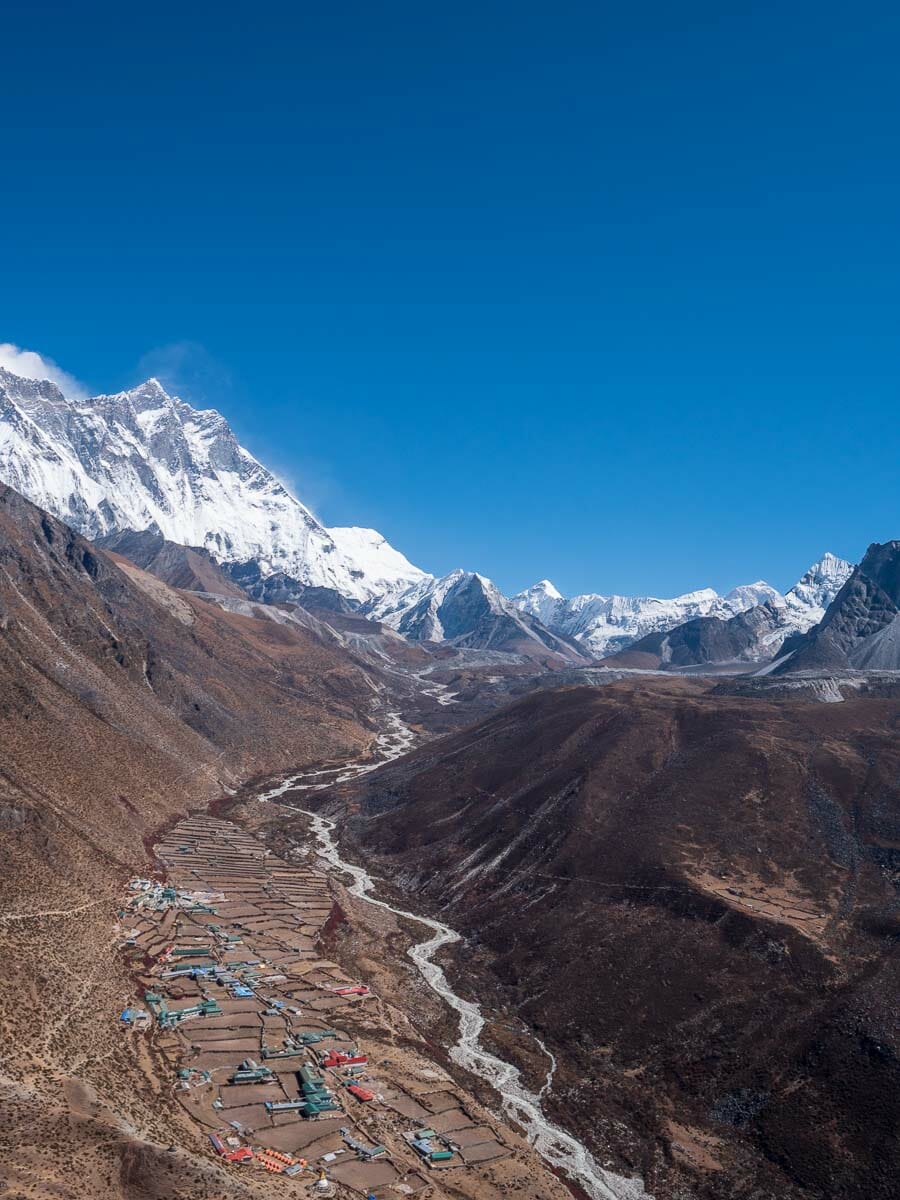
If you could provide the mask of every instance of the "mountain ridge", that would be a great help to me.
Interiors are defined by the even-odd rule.
[[[695,621],[715,621],[723,623],[757,609],[782,610],[774,625],[784,627],[784,636],[804,631],[823,617],[826,606],[853,569],[850,564],[827,551],[784,596],[763,580],[735,587],[722,597],[712,588],[699,589],[670,599],[585,594],[566,599],[549,580],[543,580],[513,597],[512,603],[535,616],[555,632],[566,633],[603,660],[624,651],[656,653],[663,648],[663,661],[667,661],[661,635]]]
[[[238,442],[226,419],[215,409],[198,410],[169,394],[155,378],[129,390],[84,401],[69,400],[51,381],[26,380],[0,367],[0,479],[91,539],[128,530],[159,532],[171,542],[204,548],[220,563],[259,562],[263,575],[282,570],[306,586],[331,587],[358,601],[426,577],[374,531],[340,527],[333,534]]]
[[[785,643],[782,656],[772,667],[773,674],[821,669],[900,670],[900,540],[883,543],[871,543],[861,561],[831,601],[820,622]]]
[[[572,662],[588,662],[590,657],[574,640],[550,630],[537,618],[521,611],[486,577],[476,572],[467,572],[460,568],[439,579],[427,579],[414,584],[402,592],[370,601],[360,609],[362,615],[373,617],[415,642],[443,642],[458,648],[498,649],[542,657],[548,652]]]
[[[466,952],[446,960],[452,978],[482,999],[491,996],[493,1036],[514,1055],[522,1041],[519,1022],[537,1031],[559,1063],[550,1103],[590,1146],[614,1148],[654,1195],[668,1197],[821,1200],[894,1197],[900,1156],[891,1099],[900,1080],[900,1042],[892,1005],[898,982],[896,873],[900,761],[897,696],[855,695],[839,705],[718,694],[706,679],[632,677],[597,688],[573,687],[533,693],[442,741],[424,745],[374,774],[321,794],[315,804],[339,824],[358,862],[467,936]]]
[[[170,394],[155,377],[129,390],[85,399],[68,397],[50,380],[25,379],[0,367],[0,478],[90,539],[121,537],[130,529],[208,555],[238,589],[263,602],[294,603],[339,611],[358,608],[415,641],[443,641],[463,649],[547,651],[571,662],[603,659],[695,620],[729,621],[751,611],[756,614],[724,631],[717,625],[707,625],[709,647],[734,641],[743,657],[752,659],[779,637],[803,633],[819,619],[852,568],[832,554],[825,555],[783,596],[763,580],[736,587],[723,596],[708,587],[667,599],[591,593],[566,598],[546,579],[508,599],[484,574],[459,569],[439,578],[413,565],[377,531],[363,526],[327,527],[238,442],[225,417],[214,408],[197,409]],[[668,660],[669,647],[658,640],[635,650]],[[196,558],[176,577],[186,582],[203,566]],[[168,549],[166,570],[172,580],[176,553]],[[761,639],[754,648],[751,626]],[[219,576],[218,590],[229,591]]]

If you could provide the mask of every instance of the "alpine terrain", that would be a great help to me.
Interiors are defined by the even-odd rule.
[[[637,1172],[658,1200],[835,1200],[888,1200],[896,1194],[900,1139],[894,1099],[900,1080],[900,1026],[897,1021],[900,839],[900,686],[853,689],[842,704],[719,693],[708,680],[645,679],[535,693],[462,732],[418,749],[374,774],[322,793],[317,802],[341,821],[349,855],[467,936],[466,947],[452,959],[451,976],[464,994],[479,996],[489,1015],[489,1040],[538,1077],[547,1051],[558,1064],[548,1109],[626,1176]]]
[[[220,563],[241,565],[254,563],[263,576],[282,571],[302,585],[333,589],[357,601],[407,586],[425,576],[373,530],[349,528],[328,529],[237,441],[224,418],[216,410],[195,410],[152,379],[129,391],[84,400],[65,397],[54,382],[23,379],[0,367],[0,479],[90,538],[128,530],[156,532],[175,544],[206,549]]]
[[[859,565],[833,599],[819,622],[785,644],[775,668],[779,673],[839,668],[854,668],[862,670],[900,670],[900,542],[892,541],[884,544],[871,544]]]
[[[784,596],[763,581],[736,587],[723,597],[708,588],[667,599],[586,594],[565,600],[549,580],[544,580],[513,597],[513,603],[553,630],[575,638],[600,659],[630,647],[641,650],[663,645],[660,639],[638,645],[648,635],[665,633],[692,620],[707,619],[721,624],[761,606],[771,609],[764,621],[772,620],[772,640],[776,645],[790,632],[804,632],[823,618],[824,610],[852,571],[852,565],[827,552]],[[766,644],[758,643],[759,657],[763,657]],[[702,658],[694,661],[716,661]]]
[[[786,640],[809,630],[821,622],[827,609],[853,571],[852,565],[828,553],[810,568],[783,597],[774,592],[760,603],[743,609],[730,617],[712,616],[697,617],[673,627],[666,627],[637,640],[630,647],[607,659],[608,664],[648,668],[677,668],[717,664],[764,663],[779,655]]]
[[[92,397],[0,368],[0,674],[2,681],[0,1028],[8,1052],[0,1085],[0,1148],[11,1200],[90,1196],[110,1200],[246,1200],[265,1195],[397,1200],[893,1200],[900,1163],[900,1036],[896,1015],[900,848],[900,542],[871,545],[858,566],[826,553],[784,594],[764,582],[664,599],[593,593],[565,599],[547,579],[511,598],[476,570],[428,574],[368,527],[327,528],[243,447],[219,412],[195,409],[152,379],[128,391]]]
[[[377,531],[360,527],[327,528],[237,441],[225,418],[214,410],[196,410],[151,379],[131,390],[87,399],[66,395],[50,380],[23,379],[0,367],[0,479],[92,539],[122,538],[137,532],[201,552],[220,565],[242,592],[258,600],[340,611],[357,609],[416,641],[575,663],[607,657],[655,633],[666,632],[697,617],[722,621],[769,604],[774,612],[754,615],[751,625],[772,624],[743,654],[758,658],[784,634],[806,631],[821,615],[851,567],[828,554],[784,597],[763,581],[734,588],[724,597],[707,587],[672,599],[589,594],[565,600],[547,579],[508,600],[486,576],[460,569],[438,579],[412,564]],[[747,634],[733,630],[713,642],[724,654],[735,637],[740,648],[748,642]],[[661,650],[661,663],[677,662],[684,655]],[[146,545],[127,542],[146,566]]]

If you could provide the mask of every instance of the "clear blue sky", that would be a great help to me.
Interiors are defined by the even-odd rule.
[[[439,573],[460,565],[486,572],[509,592],[547,575],[564,591],[673,592],[709,584],[720,589],[760,576],[784,587],[823,549],[858,558],[868,542],[900,535],[898,352],[900,325],[900,17],[896,5],[793,4],[203,4],[103,5],[6,4],[0,111],[3,181],[0,203],[0,338],[48,354],[95,390],[115,390],[152,371],[180,383],[189,398],[218,405],[256,455],[276,466],[329,524],[374,524],[417,563]]]

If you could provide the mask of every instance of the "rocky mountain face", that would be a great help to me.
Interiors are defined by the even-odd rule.
[[[296,604],[312,608],[344,613],[355,612],[360,605],[357,601],[349,599],[335,588],[303,584],[281,570],[264,575],[257,561],[251,561],[246,563],[227,564],[223,569],[234,584],[250,597],[266,604]]]
[[[168,394],[154,378],[131,390],[81,401],[65,397],[54,383],[19,378],[0,367],[0,479],[91,539],[125,530],[152,531],[177,544],[205,549],[220,563],[255,563],[263,577],[280,570],[302,585],[334,589],[357,602],[401,588],[426,577],[373,530],[353,528],[326,529],[286,488],[239,444],[225,419],[216,410],[199,410]]]
[[[692,618],[711,616],[727,618],[756,605],[782,598],[778,592],[763,581],[738,587],[723,598],[712,589],[702,589],[669,599],[612,595],[587,594],[565,599],[547,579],[512,598],[512,603],[522,611],[534,616],[552,630],[577,640],[594,657],[601,658],[627,647],[649,633],[668,630]]]
[[[785,605],[793,617],[793,624],[796,632],[804,632],[822,620],[826,610],[849,577],[854,569],[852,564],[828,552],[817,561],[784,596]]]
[[[577,597],[565,601],[547,580],[513,599],[527,611],[543,612],[543,619],[552,628],[570,628],[581,644],[606,648],[605,661],[611,665],[636,668],[682,667],[735,662],[760,662],[769,660],[788,636],[807,630],[824,616],[824,611],[852,570],[851,565],[829,553],[811,567],[791,590],[783,596],[764,582],[741,586],[721,598],[710,589],[669,600],[611,597]],[[638,630],[649,627],[650,631],[638,637]]]
[[[656,1199],[888,1200],[895,1195],[900,1153],[893,1107],[900,1082],[900,1038],[894,1005],[900,984],[898,879],[900,835],[900,700],[857,696],[835,705],[717,695],[699,680],[656,678],[534,694],[453,736],[425,746],[377,773],[320,797],[369,869],[470,937],[450,969],[465,993],[491,999],[490,1037],[514,1056],[523,1044],[520,1021],[537,1031],[559,1064],[549,1105],[600,1157],[642,1177]],[[899,578],[883,553],[869,561],[884,596]]]
[[[698,666],[751,664],[770,659],[794,628],[787,619],[785,606],[768,603],[752,607],[730,618],[702,617],[681,624],[670,630],[648,634],[626,649],[604,659],[606,666],[642,669],[677,669]]]
[[[8,488],[0,484],[0,666],[3,678],[4,787],[24,805],[43,795],[66,807],[72,828],[82,819],[107,831],[107,846],[115,844],[116,831],[139,819],[151,825],[164,817],[169,802],[159,791],[171,783],[175,803],[182,790],[173,783],[184,776],[199,793],[250,773],[367,743],[372,679],[344,654],[297,625],[285,629],[266,619],[226,612],[220,606],[176,590],[129,563],[120,563]],[[109,774],[102,787],[95,775]]]
[[[774,669],[776,673],[827,669],[900,670],[900,540],[886,543],[870,545],[862,561],[830,603],[820,623],[805,633],[791,639],[783,645],[781,658]]]
[[[187,547],[169,541],[160,534],[149,530],[142,531],[127,530],[96,539],[96,545],[131,562],[172,587],[184,590],[236,597],[242,597],[245,593],[216,563],[208,552],[199,547]]]
[[[492,582],[479,574],[458,570],[440,579],[426,579],[398,594],[370,601],[360,609],[361,614],[377,619],[415,642],[444,643],[456,648],[473,648],[519,654],[527,658],[542,659],[552,656],[571,663],[588,662],[588,657],[573,639],[552,632],[536,617],[523,611],[504,597]]]

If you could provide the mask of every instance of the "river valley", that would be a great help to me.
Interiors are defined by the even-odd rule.
[[[276,804],[308,818],[319,859],[333,872],[352,880],[347,887],[351,895],[400,917],[423,925],[429,933],[407,951],[423,980],[458,1016],[458,1039],[449,1049],[450,1060],[488,1083],[497,1093],[503,1114],[521,1128],[538,1155],[593,1200],[650,1200],[639,1179],[628,1179],[604,1169],[586,1146],[546,1116],[541,1103],[552,1087],[556,1061],[540,1040],[535,1038],[548,1061],[547,1078],[538,1093],[526,1087],[518,1067],[485,1049],[480,1039],[486,1023],[478,1002],[460,997],[435,959],[443,948],[463,940],[458,932],[438,920],[399,908],[376,896],[376,882],[365,868],[343,858],[335,837],[336,824],[319,813],[280,801],[286,793],[319,791],[381,767],[405,753],[415,743],[415,735],[395,711],[386,715],[383,731],[377,741],[379,757],[375,762],[354,762],[293,776],[256,796],[259,801]]]

